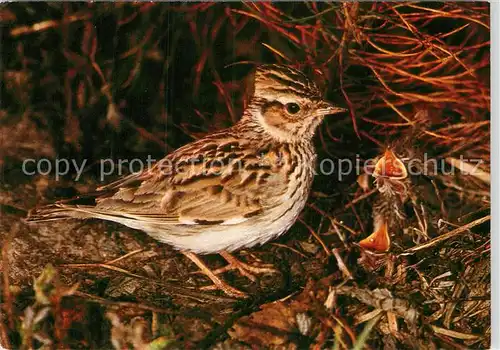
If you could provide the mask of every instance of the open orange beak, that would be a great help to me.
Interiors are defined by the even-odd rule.
[[[395,180],[399,180],[407,178],[408,174],[405,166],[399,158],[389,149],[387,149],[382,157],[377,162],[372,176],[376,178],[379,177],[387,177]]]
[[[359,242],[360,246],[366,249],[379,252],[384,252],[389,250],[391,243],[388,228],[387,222],[383,219],[375,223],[375,230],[371,235]]]

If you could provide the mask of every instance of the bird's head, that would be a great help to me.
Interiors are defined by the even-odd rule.
[[[394,194],[395,193],[406,194],[407,190],[406,180],[408,179],[408,172],[405,165],[402,161],[389,147],[377,161],[372,175],[375,179],[375,183],[380,193]]]
[[[263,65],[257,68],[253,88],[253,96],[245,112],[246,118],[251,118],[258,122],[267,133],[282,142],[293,142],[312,138],[317,128],[326,115],[347,111],[323,99],[322,95],[317,85],[304,74],[296,69],[287,66],[271,64],[273,65]]]

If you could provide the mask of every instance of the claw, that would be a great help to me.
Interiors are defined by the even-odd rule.
[[[239,260],[231,254],[227,252],[223,251],[223,252],[218,253],[230,264],[213,272],[216,274],[231,270],[237,269],[241,274],[249,279],[254,282],[258,279],[254,274],[276,273],[277,271],[270,265],[253,266],[245,263]]]
[[[214,284],[217,289],[222,290],[226,294],[230,296],[239,298],[243,298],[247,297],[247,294],[229,285],[220,278],[204,264],[202,260],[197,256],[193,253],[189,252],[181,252],[199,267],[202,273],[206,275]]]

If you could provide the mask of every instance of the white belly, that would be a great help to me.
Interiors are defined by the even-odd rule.
[[[310,190],[310,178],[301,183],[307,184],[296,191],[292,188],[284,195],[281,204],[271,209],[264,210],[263,214],[232,225],[206,225],[204,230],[200,230],[202,225],[172,225],[167,229],[161,228],[156,232],[147,232],[156,239],[173,246],[177,249],[191,251],[195,253],[206,254],[216,253],[223,250],[232,251],[263,244],[285,233],[295,222],[305,205]],[[303,176],[312,176],[312,173]]]
[[[195,253],[208,254],[215,253],[223,250],[232,251],[263,244],[270,240],[274,239],[287,231],[293,224],[302,210],[305,204],[305,199],[297,200],[290,199],[264,215],[257,218],[252,218],[242,223],[231,225],[207,225],[205,230],[198,232],[199,227],[198,225],[196,232],[186,235],[186,227],[178,226],[177,229],[170,227],[169,233],[164,232],[147,232],[152,236],[161,241],[172,245],[178,249],[191,251]],[[177,235],[175,231],[179,231]]]

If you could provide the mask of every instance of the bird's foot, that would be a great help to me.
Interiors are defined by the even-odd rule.
[[[207,276],[214,284],[214,286],[201,287],[205,290],[217,288],[226,294],[233,297],[239,298],[243,298],[247,297],[247,294],[231,286],[224,281],[219,277],[218,278],[217,273],[209,269],[198,256],[193,253],[189,252],[183,252],[183,254],[198,266],[200,270],[200,272]]]
[[[271,264],[261,264],[256,266],[245,263],[241,261],[228,252],[223,251],[219,253],[228,263],[228,265],[224,267],[218,269],[214,271],[213,270],[214,274],[220,274],[232,270],[238,270],[241,274],[249,279],[254,282],[258,279],[255,275],[261,274],[272,273],[277,273],[277,270],[273,268]]]

